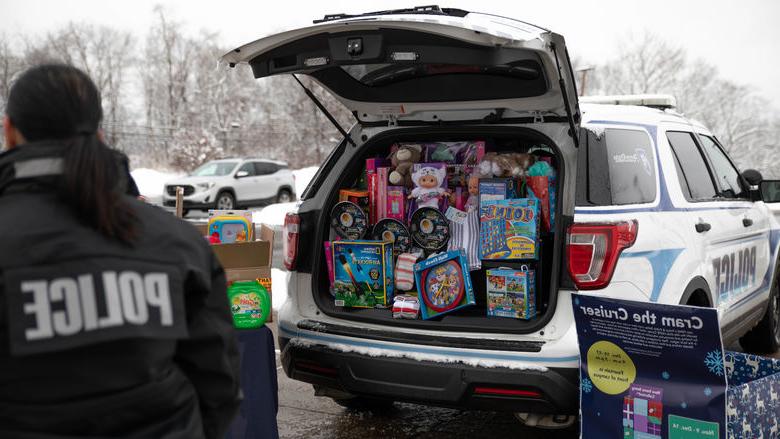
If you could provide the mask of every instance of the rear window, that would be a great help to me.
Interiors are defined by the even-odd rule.
[[[648,133],[642,130],[608,128],[598,135],[590,131],[587,133],[584,151],[580,151],[579,158],[577,204],[581,206],[596,205],[620,205],[649,203],[655,200],[657,192],[657,175],[654,152]]]

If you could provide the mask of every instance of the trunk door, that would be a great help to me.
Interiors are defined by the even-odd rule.
[[[532,115],[536,117],[554,116],[567,117],[573,125],[579,123],[579,112],[573,75],[563,36],[527,23],[492,15],[463,12],[451,15],[437,8],[435,13],[380,13],[321,22],[315,25],[272,35],[244,45],[224,55],[222,60],[232,66],[247,62],[257,78],[283,74],[306,74],[315,79],[361,119],[418,119],[422,113],[436,112],[442,120],[460,120],[473,117],[474,111],[497,112],[504,117]]]

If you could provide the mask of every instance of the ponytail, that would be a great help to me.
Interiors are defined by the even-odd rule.
[[[106,146],[96,135],[102,116],[102,109],[100,95],[93,81],[82,71],[67,65],[41,65],[27,70],[12,86],[7,101],[6,113],[27,141],[57,140],[62,143],[64,150],[63,184],[59,188],[60,196],[82,221],[109,238],[131,245],[136,236],[135,226],[137,218],[124,195],[126,173],[118,153]]]
[[[125,199],[121,184],[125,177],[118,158],[118,154],[100,141],[95,134],[77,136],[66,149],[64,157],[63,184],[60,188],[60,196],[84,222],[105,236],[129,244],[136,238],[135,225],[137,218]]]

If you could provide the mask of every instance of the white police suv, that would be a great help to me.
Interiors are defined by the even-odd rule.
[[[353,112],[357,120],[314,177],[296,211],[285,220],[285,264],[290,270],[287,300],[279,312],[279,334],[284,370],[291,378],[312,383],[319,394],[356,408],[396,401],[518,412],[575,415],[578,409],[578,351],[569,293],[576,290],[635,300],[718,307],[727,339],[735,339],[750,330],[745,345],[759,349],[775,349],[778,344],[775,223],[767,206],[757,198],[758,173],[739,174],[709,130],[672,112],[639,106],[579,104],[564,38],[546,29],[507,18],[452,9],[426,7],[353,16],[329,16],[310,27],[272,35],[238,48],[222,57],[228,64],[248,63],[257,78],[286,73],[310,75]],[[536,319],[528,320],[486,318],[484,270],[471,272],[478,305],[432,320],[397,320],[386,309],[350,309],[333,305],[322,242],[332,238],[328,217],[341,189],[358,179],[367,158],[386,155],[393,143],[486,139],[490,149],[524,152],[531,144],[550,153],[558,165],[556,219],[554,230],[543,237]]]
[[[272,160],[232,158],[207,162],[196,169],[189,175],[165,183],[163,198],[163,206],[175,206],[177,186],[183,188],[183,199],[185,212],[194,209],[220,209],[227,210],[279,202],[289,202],[295,200],[295,189],[294,176],[286,163]]]

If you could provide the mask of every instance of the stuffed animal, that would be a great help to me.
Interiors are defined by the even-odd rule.
[[[525,153],[512,153],[508,154],[512,157],[513,164],[512,173],[512,177],[518,178],[527,176],[529,168],[536,162],[536,157],[533,155]]]
[[[502,178],[511,177],[513,170],[517,168],[518,166],[513,155],[507,154],[499,154],[491,152],[484,155],[478,167],[478,171],[481,177],[486,178],[495,177]]]
[[[389,175],[388,179],[391,185],[398,186],[413,187],[414,183],[412,177],[412,166],[421,160],[422,146],[415,144],[403,144],[390,157],[393,170]]]
[[[439,203],[442,198],[451,194],[444,186],[446,175],[446,169],[444,164],[420,164],[415,167],[412,177],[415,187],[407,198],[412,199],[416,199],[418,208],[425,207],[439,208]]]

